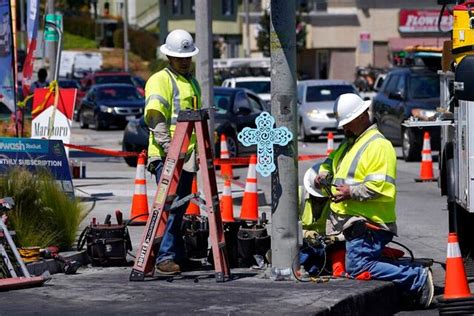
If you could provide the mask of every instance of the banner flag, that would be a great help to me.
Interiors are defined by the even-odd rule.
[[[37,41],[37,36],[39,21],[39,0],[31,0],[27,2],[27,32],[28,36],[27,53],[23,67],[23,75],[22,84],[24,97],[30,94],[30,87],[32,83],[31,80],[33,72],[34,54],[36,49]]]
[[[11,112],[15,112],[14,78],[13,65],[13,48],[10,7],[10,0],[0,0],[0,107],[7,107]]]

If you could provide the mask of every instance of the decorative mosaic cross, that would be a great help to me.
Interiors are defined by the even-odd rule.
[[[276,168],[274,161],[274,151],[273,146],[278,145],[283,146],[288,144],[293,138],[292,133],[285,127],[274,128],[275,119],[267,112],[262,112],[256,119],[256,129],[245,127],[238,135],[238,139],[244,146],[248,147],[252,145],[257,145],[257,160],[256,171],[265,177],[271,174]]]

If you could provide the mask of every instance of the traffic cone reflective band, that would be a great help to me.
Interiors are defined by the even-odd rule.
[[[330,132],[328,133],[327,142],[327,150],[326,155],[329,155],[334,149],[334,136],[332,132]]]
[[[461,298],[470,297],[471,295],[467,280],[462,257],[456,233],[449,233],[448,240],[447,253],[446,266],[445,287],[444,298],[446,299]]]
[[[230,157],[227,145],[227,142],[225,134],[221,134],[220,143],[221,152],[220,153],[220,158],[223,159],[229,159]],[[221,170],[221,176],[225,179],[232,179],[233,177],[232,165],[230,164],[221,164],[220,168]]]
[[[428,181],[435,181],[436,179],[434,178],[433,171],[433,166],[431,150],[430,141],[430,136],[428,132],[424,132],[424,136],[422,154],[422,160],[421,162],[420,177],[414,180],[417,182]]]
[[[223,223],[224,222],[234,222],[233,211],[233,203],[231,189],[231,181],[227,179],[224,184],[222,195],[220,202],[220,209]]]
[[[258,219],[258,204],[257,183],[256,168],[257,158],[255,154],[250,157],[248,173],[246,183],[244,195],[241,208],[240,219],[244,220],[257,221]]]
[[[188,215],[200,216],[200,210],[199,205],[196,204],[191,201],[188,206],[185,214]],[[195,175],[192,182],[192,186],[191,193],[193,193],[193,194],[198,192],[197,187],[197,179]]]
[[[146,185],[145,170],[145,164],[146,156],[145,152],[141,152],[138,157],[134,193],[132,202],[131,213],[130,219],[132,220],[131,225],[145,225],[148,219],[148,206]],[[138,216],[142,214],[142,216]]]

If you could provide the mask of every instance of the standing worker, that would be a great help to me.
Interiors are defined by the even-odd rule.
[[[381,259],[382,248],[397,234],[395,205],[396,199],[396,154],[392,145],[378,130],[375,124],[371,124],[368,112],[370,102],[364,102],[357,94],[342,94],[335,102],[334,112],[338,121],[338,126],[343,128],[346,138],[336,150],[332,152],[320,168],[314,181],[317,188],[323,189],[331,198],[329,219],[337,230],[342,231],[346,240],[346,273],[355,278],[365,275],[365,279],[392,281],[396,286],[418,298],[421,306],[427,308],[432,301],[434,290],[431,270],[425,267],[399,263],[391,263]]]
[[[145,110],[145,121],[150,130],[148,153],[148,170],[155,175],[158,184],[166,157],[176,126],[176,120],[180,111],[201,108],[201,94],[199,84],[191,74],[192,56],[198,55],[199,50],[194,44],[193,39],[189,33],[183,30],[178,29],[169,33],[164,44],[160,47],[160,51],[169,58],[169,66],[151,76],[147,82],[145,88],[146,105]],[[170,211],[156,262],[156,271],[161,274],[177,274],[181,272],[180,264],[185,263],[184,252],[184,244],[181,232],[181,223],[188,203]],[[196,139],[193,133],[190,143],[177,189],[177,198],[181,199],[191,193],[192,182],[197,168],[195,151]]]
[[[49,83],[46,79],[48,75],[47,70],[44,68],[40,68],[37,75],[38,76],[38,80],[34,82],[33,83],[30,88],[30,93],[34,93],[34,90],[37,88],[44,88],[48,87]]]

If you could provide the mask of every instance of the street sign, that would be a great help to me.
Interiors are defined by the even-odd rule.
[[[70,197],[74,199],[74,189],[69,167],[68,161],[63,143],[58,140],[32,139],[24,138],[13,138],[0,138],[0,175],[6,174],[11,168],[18,167],[22,167],[34,173],[41,168],[45,168],[49,170],[56,180],[57,185]]]
[[[45,29],[44,36],[45,41],[57,41],[59,40],[59,36],[55,29],[46,25]],[[47,14],[46,17],[46,21],[49,22],[56,24],[62,31],[63,29],[62,18],[62,14]]]

